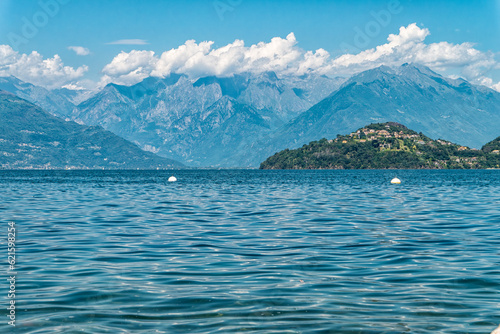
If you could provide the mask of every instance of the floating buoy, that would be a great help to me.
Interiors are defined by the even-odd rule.
[[[500,326],[498,327],[492,332],[490,333],[493,334],[500,334]]]
[[[397,178],[393,178],[391,181],[391,184],[400,184],[401,182],[401,180]]]
[[[171,182],[176,182],[177,180],[178,179],[174,176],[172,176],[168,178],[168,181]]]

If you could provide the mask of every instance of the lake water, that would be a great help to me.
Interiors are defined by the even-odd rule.
[[[4,253],[1,333],[399,333],[490,333],[500,322],[500,171],[320,171],[185,170],[173,171],[0,171],[0,221],[4,235],[0,241]],[[7,230],[9,222],[16,222],[16,328],[7,325]],[[391,185],[390,181],[395,175],[403,181],[401,185]],[[166,182],[173,173],[179,182]]]

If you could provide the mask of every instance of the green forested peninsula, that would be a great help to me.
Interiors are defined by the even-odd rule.
[[[440,139],[433,140],[422,134],[409,129],[403,125],[392,122],[369,125],[347,135],[338,135],[336,139],[314,141],[300,148],[292,150],[286,149],[268,158],[260,164],[260,169],[473,169],[500,168],[500,137],[484,145],[480,150],[472,149]]]

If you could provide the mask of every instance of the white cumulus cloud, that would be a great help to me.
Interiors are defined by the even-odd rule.
[[[391,34],[387,39],[388,43],[361,52],[357,54],[345,54],[333,60],[325,70],[326,73],[350,74],[382,65],[397,66],[406,63],[419,63],[439,72],[445,72],[449,70],[458,70],[464,78],[478,84],[484,84],[493,88],[493,83],[489,84],[485,73],[499,66],[492,52],[485,53],[475,49],[473,44],[469,43],[455,44],[444,42],[425,44],[425,38],[431,33],[428,29],[418,27],[414,22],[406,27],[401,27],[398,35]]]
[[[90,50],[87,48],[80,46],[69,46],[68,49],[74,51],[77,55],[81,56],[85,56],[90,54]]]
[[[246,47],[244,41],[238,40],[219,48],[213,48],[214,41],[204,41],[199,43],[190,39],[182,45],[157,55],[151,51],[140,51],[134,50],[128,53],[122,52],[103,68],[103,83],[112,82],[123,84],[133,84],[149,76],[163,77],[173,73],[185,74],[191,77],[197,77],[213,75],[220,76],[229,76],[244,72],[260,73],[266,71],[274,71],[279,75],[302,75],[308,73],[316,73],[334,76],[349,76],[361,71],[373,68],[381,65],[396,66],[406,63],[419,63],[441,72],[451,71],[458,72],[467,79],[478,84],[484,84],[490,87],[499,87],[484,74],[499,66],[493,54],[479,51],[470,43],[454,44],[445,42],[426,44],[425,39],[431,34],[427,28],[420,28],[414,23],[399,28],[399,33],[389,35],[385,44],[353,54],[345,54],[333,59],[327,50],[306,51],[300,48],[294,34],[290,33],[286,38],[275,37],[269,42],[262,42]]]
[[[35,51],[29,54],[21,54],[14,50],[8,45],[0,45],[0,76],[14,76],[22,80],[33,84],[51,89],[55,88],[59,88],[83,76],[88,69],[85,65],[75,68],[69,66],[65,66],[59,56],[55,55],[51,58],[44,59],[41,54]]]
[[[492,88],[498,91],[499,93],[500,91],[500,82],[497,83],[493,85],[492,84]]]
[[[158,60],[153,51],[140,51],[134,50],[128,53],[123,51],[114,58],[111,63],[107,64],[102,71],[105,74],[101,80],[101,84],[105,84],[111,82],[127,85],[130,85],[141,81],[145,78],[150,76],[153,70],[155,70]]]
[[[214,75],[219,76],[230,76],[238,73],[247,72],[259,73],[266,71],[274,71],[280,74],[303,74],[311,71],[315,71],[325,64],[330,55],[323,48],[316,51],[305,52],[297,46],[297,41],[294,34],[290,33],[286,38],[275,37],[268,43],[263,42],[247,47],[242,40],[236,40],[232,43],[216,49],[212,49],[214,41],[205,41],[198,43],[193,40],[189,40],[179,47],[164,52],[160,55],[156,55],[151,51],[142,51],[134,50],[128,53],[122,52],[118,55],[108,64],[103,68],[104,82],[112,82],[124,84],[129,84],[137,82],[148,76],[154,76],[163,77],[173,73],[185,74],[191,77],[197,77]]]
[[[197,71],[200,66],[200,60],[206,57],[210,50],[213,42],[202,42],[198,44],[193,40],[188,40],[185,44],[178,47],[162,53],[158,60],[157,65],[151,74],[155,76],[164,76],[168,75],[172,72],[186,72],[190,70]]]
[[[129,52],[122,51],[103,67],[102,74],[98,87],[111,82],[126,85],[132,85],[150,76],[165,77],[172,73],[184,74],[192,78],[215,75],[224,77],[245,72],[258,73],[266,71],[274,71],[280,76],[313,73],[335,76],[347,76],[382,65],[398,66],[404,63],[416,63],[425,65],[440,73],[458,75],[474,83],[484,85],[500,91],[500,83],[491,79],[491,72],[500,70],[500,63],[495,59],[496,55],[491,52],[481,52],[471,43],[454,44],[444,41],[436,43],[425,43],[426,38],[432,33],[426,28],[422,28],[413,23],[399,28],[399,32],[389,35],[386,42],[374,48],[351,54],[344,54],[334,58],[329,52],[321,48],[314,51],[301,49],[294,34],[290,33],[286,38],[275,37],[268,41],[246,46],[243,40],[237,40],[224,46],[214,48],[214,42],[189,40],[177,47],[159,54],[148,50],[133,50]],[[7,45],[0,45],[0,76],[12,75],[31,83],[49,88],[58,88],[73,84],[79,87],[95,87],[96,85],[83,77],[88,68],[84,65],[77,68],[65,66],[58,55],[45,59],[35,51],[30,54],[20,54]],[[146,40],[131,39],[112,42],[107,44],[129,44],[142,45],[147,44]],[[72,46],[68,48],[80,55],[89,54],[89,50],[80,46]]]

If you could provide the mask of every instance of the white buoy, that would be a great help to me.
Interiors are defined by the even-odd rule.
[[[178,179],[174,176],[170,176],[172,177],[169,177],[168,181],[171,182],[176,182],[177,180]]]
[[[391,184],[400,184],[401,182],[401,180],[397,178],[393,178],[391,181]]]

